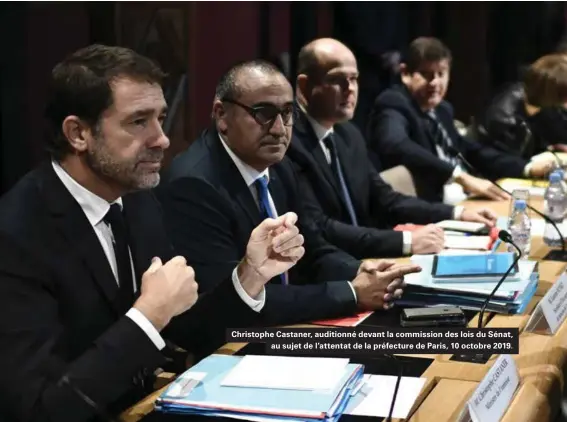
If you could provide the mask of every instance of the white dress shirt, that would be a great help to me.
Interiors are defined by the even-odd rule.
[[[110,226],[103,220],[110,208],[111,204],[82,186],[77,182],[56,162],[52,160],[52,165],[55,172],[61,181],[81,207],[86,216],[93,228],[99,240],[113,272],[116,278],[117,283],[119,283],[118,272],[113,243],[113,234]],[[131,319],[145,332],[159,350],[162,350],[165,346],[165,342],[159,333],[153,325],[141,312],[132,307],[125,315]],[[265,291],[263,290],[258,299],[254,300],[247,295],[239,282],[235,268],[233,272],[232,278],[235,288],[242,300],[258,313],[265,304]],[[132,272],[132,281],[133,291],[137,292],[137,286],[131,253],[130,250],[130,261]],[[122,199],[120,197],[112,203],[118,203],[122,208]]]
[[[305,114],[307,119],[311,125],[319,141],[319,144],[322,149],[325,156],[329,165],[331,164],[331,153],[323,141],[329,134],[334,132],[332,127],[328,129],[324,127],[318,122],[306,113]],[[402,252],[405,256],[411,254],[412,248],[412,232],[406,231],[402,231],[403,239],[403,247]],[[453,218],[456,220],[460,219],[462,212],[464,208],[462,206],[454,207]]]
[[[219,135],[222,144],[238,169],[250,190],[257,204],[258,202],[257,192],[254,183],[259,177],[267,176],[269,181],[269,169],[259,172],[245,163],[228,147],[223,138]],[[268,192],[268,200],[274,216],[278,216],[276,208],[269,191]],[[353,293],[356,302],[357,299],[356,294],[352,284],[348,281]]]

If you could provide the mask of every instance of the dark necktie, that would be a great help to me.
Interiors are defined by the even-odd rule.
[[[331,132],[323,141],[330,152],[331,157],[331,161],[330,165],[336,180],[339,184],[342,194],[344,203],[350,216],[352,226],[358,226],[357,218],[345,179],[343,174],[334,139],[334,136]]]
[[[258,193],[258,198],[260,213],[263,219],[268,218],[276,218],[274,214],[270,205],[268,193],[268,180],[267,176],[262,176],[255,181],[256,188]],[[286,272],[280,275],[282,284],[287,285],[288,281]]]
[[[133,278],[128,243],[128,239],[126,223],[119,204],[112,204],[104,219],[105,222],[110,225],[113,235],[113,243],[118,272],[119,292],[118,299],[120,306],[125,312],[132,307],[134,300]]]
[[[442,151],[438,151],[438,157],[454,166],[459,165],[459,161],[452,152],[453,146],[453,142],[445,129],[433,111],[429,111],[427,114],[433,138],[435,145]]]

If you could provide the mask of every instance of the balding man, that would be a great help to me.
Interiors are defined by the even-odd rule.
[[[353,115],[357,103],[358,89],[357,79],[358,75],[357,62],[352,52],[343,44],[333,39],[318,39],[305,46],[299,53],[296,94],[300,110],[299,116],[294,125],[294,135],[288,155],[302,171],[305,176],[302,182],[307,185],[303,190],[307,212],[323,229],[325,237],[332,243],[359,258],[382,256],[396,256],[411,254],[438,253],[444,246],[443,231],[431,223],[446,219],[458,219],[484,223],[489,226],[493,225],[495,217],[489,210],[472,210],[429,202],[397,193],[381,178],[369,160],[365,141],[356,126],[349,122]],[[391,230],[394,224],[408,222],[426,225],[412,233]]]
[[[298,225],[305,241],[305,256],[285,277],[274,277],[266,287],[266,305],[262,312],[268,324],[290,323],[350,314],[359,309],[383,309],[389,307],[391,300],[401,295],[401,279],[405,273],[419,271],[414,265],[396,266],[385,261],[369,263],[364,266],[353,257],[326,243],[303,213],[300,206],[297,180],[291,163],[284,157],[290,141],[294,116],[293,91],[287,79],[277,68],[263,61],[251,61],[234,66],[219,81],[213,106],[214,127],[204,132],[187,151],[176,157],[171,166],[166,184],[161,187],[160,197],[163,203],[165,222],[177,253],[184,255],[194,268],[201,288],[212,289],[220,275],[230,273],[247,247],[246,242],[254,228],[266,218],[290,214],[299,217]],[[276,252],[282,245],[275,245]]]

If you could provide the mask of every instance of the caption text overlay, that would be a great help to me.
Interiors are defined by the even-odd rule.
[[[364,353],[370,352],[424,354],[462,354],[484,352],[495,354],[519,354],[519,330],[514,328],[383,328],[365,327],[366,328],[291,328],[227,329],[227,342],[265,343],[268,352],[291,353],[338,353],[346,351]]]

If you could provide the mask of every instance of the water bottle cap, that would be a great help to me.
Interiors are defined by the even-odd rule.
[[[549,177],[549,181],[552,183],[556,183],[560,181],[561,181],[561,174],[555,171],[551,173]]]
[[[514,202],[514,209],[519,210],[525,210],[527,206],[527,204],[525,200],[519,199]]]

